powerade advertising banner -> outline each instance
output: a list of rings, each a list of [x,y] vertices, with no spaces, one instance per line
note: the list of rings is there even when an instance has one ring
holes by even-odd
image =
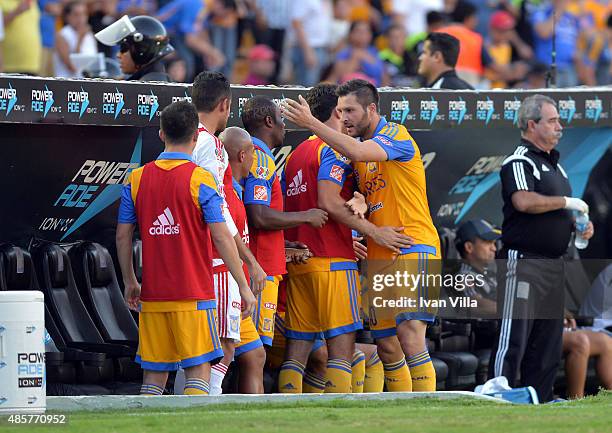
[[[130,170],[154,159],[164,148],[157,135],[160,111],[171,102],[191,99],[188,85],[120,82],[104,80],[57,80],[4,76],[0,77],[0,159],[3,167],[0,185],[4,205],[0,217],[0,242],[11,241],[26,246],[32,237],[67,242],[82,239],[104,241],[113,239],[121,185]],[[436,226],[452,227],[470,218],[484,218],[501,225],[501,198],[498,172],[503,160],[518,145],[517,113],[522,99],[531,93],[508,91],[487,92],[400,90],[381,90],[381,112],[389,120],[406,125],[420,147],[427,175],[429,207]],[[598,228],[587,252],[600,257],[612,257],[612,217],[609,204],[612,200],[612,89],[597,88],[572,91],[542,91],[557,101],[565,130],[560,144],[561,162],[571,181],[574,196],[583,196],[591,205],[591,217]],[[234,87],[230,124],[239,126],[243,104],[254,95],[265,95],[278,102],[305,93],[303,88]],[[288,123],[285,147],[274,150],[280,168],[293,148],[310,134]]]

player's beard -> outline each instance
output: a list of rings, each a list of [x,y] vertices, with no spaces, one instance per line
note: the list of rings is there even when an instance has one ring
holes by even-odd
[[[355,127],[356,133],[355,137],[363,138],[367,133],[369,128],[370,122],[369,114],[365,110],[364,114],[359,122]]]

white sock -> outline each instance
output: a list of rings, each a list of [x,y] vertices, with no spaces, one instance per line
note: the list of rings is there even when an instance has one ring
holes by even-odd
[[[177,372],[174,385],[174,394],[177,395],[183,395],[184,393],[184,387],[186,379],[185,377],[185,373],[184,369],[180,368]]]
[[[211,367],[210,386],[210,395],[222,395],[222,383],[229,367],[220,362]]]

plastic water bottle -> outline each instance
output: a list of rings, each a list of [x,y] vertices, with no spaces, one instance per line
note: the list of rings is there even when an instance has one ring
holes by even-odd
[[[580,250],[585,249],[588,245],[589,241],[581,236],[581,235],[587,228],[589,221],[589,217],[587,213],[579,212],[576,218],[575,227],[576,225],[575,247]]]

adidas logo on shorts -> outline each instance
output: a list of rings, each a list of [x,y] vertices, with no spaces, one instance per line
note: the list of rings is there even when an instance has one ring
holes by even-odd
[[[304,192],[306,192],[307,188],[307,183],[302,183],[303,177],[301,168],[294,177],[287,190],[287,196],[296,196]]]
[[[165,208],[163,213],[159,215],[155,221],[154,220],[153,225],[149,230],[149,234],[153,236],[160,235],[176,235],[180,234],[180,224],[176,224],[173,216],[169,208]]]

